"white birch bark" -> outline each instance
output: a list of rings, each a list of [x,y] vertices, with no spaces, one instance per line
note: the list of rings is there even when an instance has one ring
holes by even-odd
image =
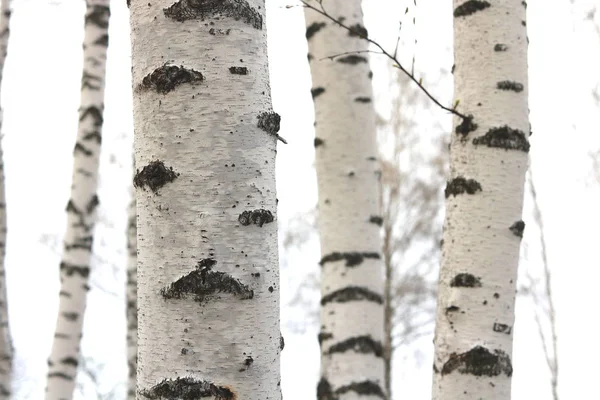
[[[367,33],[363,26],[361,1],[334,0],[323,3],[327,12],[353,28],[352,33],[338,26],[312,10],[306,9],[307,38],[312,76],[316,126],[315,151],[319,196],[319,226],[321,250],[321,330],[319,337],[321,348],[321,376],[317,389],[317,398],[321,400],[387,398],[384,388],[383,329],[383,263],[380,255],[382,244],[379,232],[382,221],[379,200],[379,165],[377,157],[375,114],[372,101],[371,71],[365,53],[348,54],[330,59],[325,57],[340,53],[367,50],[367,42],[359,37]]]
[[[527,34],[525,25],[525,3],[518,0],[478,1],[454,0],[455,99],[460,101],[459,110],[473,118],[465,120],[456,119],[451,145],[451,178],[446,187],[446,210],[436,323],[433,399],[482,399],[509,400],[511,394],[513,322],[519,248],[524,226],[521,220],[525,175],[528,165],[529,135],[527,65]]]
[[[4,170],[2,146],[0,142],[0,399],[6,399],[10,398],[11,393],[13,350],[9,324],[6,284],[6,277],[4,265],[5,261],[7,226],[7,220],[5,196]],[[11,12],[9,0],[1,0],[0,7],[0,85],[2,82],[4,66],[7,55],[9,36],[9,29]],[[3,120],[3,111],[0,105],[0,131],[1,131]]]
[[[130,400],[135,400],[136,396],[137,347],[137,331],[138,327],[137,316],[137,223],[135,193],[132,193],[132,198],[128,208],[127,240],[128,258],[126,289],[126,307],[127,329],[127,349],[128,371],[128,385],[127,398]]]
[[[81,104],[79,112],[79,124],[73,156],[73,173],[70,199],[67,205],[67,229],[65,235],[62,259],[60,265],[61,286],[59,306],[56,329],[50,357],[48,361],[49,368],[46,395],[46,400],[71,399],[74,391],[82,332],[83,320],[86,303],[94,229],[96,220],[96,210],[99,203],[97,191],[101,135],[103,121],[105,72],[108,41],[109,0],[87,0],[86,5],[83,51],[84,62],[81,91]]]
[[[279,276],[277,246],[275,159],[279,116],[272,111],[269,83],[264,0],[180,1],[158,0],[151,3],[136,1],[130,3],[134,99],[135,152],[137,173],[134,180],[138,213],[138,399],[178,398],[237,399],[280,399],[279,356],[283,343],[279,328]]]

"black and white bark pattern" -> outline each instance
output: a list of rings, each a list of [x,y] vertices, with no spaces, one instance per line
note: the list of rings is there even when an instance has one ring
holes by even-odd
[[[101,137],[103,121],[105,76],[109,18],[110,14],[109,0],[87,0],[86,5],[83,51],[84,63],[81,88],[81,101],[78,130],[73,155],[73,173],[70,198],[67,205],[67,228],[64,240],[63,256],[60,265],[61,289],[56,329],[51,354],[48,361],[48,378],[46,392],[46,400],[67,400],[72,398],[74,392],[82,330],[90,270],[90,263],[98,203],[97,188]]]
[[[277,244],[275,158],[280,119],[272,110],[269,84],[264,0],[225,0],[219,1],[160,0],[149,2],[130,2],[132,41],[136,174],[134,179],[138,214],[138,346],[137,399],[280,399],[279,370],[280,339],[279,322],[279,278]]]
[[[317,400],[386,398],[384,391],[383,332],[383,261],[380,255],[382,244],[379,232],[380,225],[372,221],[381,215],[379,200],[379,164],[376,160],[377,155],[375,113],[373,105],[369,63],[365,53],[368,44],[360,37],[365,35],[360,1],[332,0],[325,3],[327,12],[341,19],[352,28],[351,32],[341,28],[312,10],[306,9],[306,34],[313,83],[311,93],[315,104],[316,126],[315,153],[319,195],[319,227],[321,250],[321,330],[319,337],[321,348],[321,377],[317,390]],[[327,59],[332,55],[353,51],[360,52]]]
[[[138,327],[137,316],[137,220],[135,194],[134,192],[128,208],[127,238],[128,262],[126,276],[126,299],[127,345],[128,377],[128,384],[127,399],[132,400],[136,400],[137,342],[137,331]]]
[[[433,399],[485,399],[510,400],[512,368],[511,364],[516,283],[520,244],[524,226],[521,220],[525,177],[528,164],[529,138],[527,68],[527,38],[524,1],[516,0],[482,1],[476,0],[454,0],[455,98],[460,101],[461,112],[472,117],[465,120],[456,120],[451,145],[451,176],[446,188],[446,209],[436,324]]]
[[[9,399],[11,394],[13,349],[9,326],[8,308],[7,299],[5,265],[4,267],[5,260],[7,229],[7,220],[5,196],[4,169],[2,146],[0,142],[0,399]],[[5,60],[6,60],[9,37],[9,29],[11,12],[10,7],[9,0],[1,0],[0,7],[0,85],[2,82]],[[0,104],[0,129],[1,131],[3,120],[3,111]]]

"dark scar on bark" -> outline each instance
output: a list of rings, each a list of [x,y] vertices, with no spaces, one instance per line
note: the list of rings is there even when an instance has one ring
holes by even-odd
[[[461,309],[457,306],[451,305],[453,306],[446,307],[445,312],[446,315],[450,314],[450,313],[459,311]]]
[[[317,400],[336,400],[336,397],[330,384],[326,378],[322,376],[317,386]]]
[[[164,65],[157,68],[151,73],[147,75],[142,79],[142,83],[138,86],[139,90],[153,90],[162,94],[166,94],[174,90],[176,87],[186,83],[191,83],[200,82],[204,79],[202,74],[200,72],[180,66],[169,65]]]
[[[383,304],[383,297],[379,294],[363,287],[353,286],[348,286],[346,287],[332,292],[322,297],[321,302],[322,306],[332,302],[337,303],[343,303],[353,301],[367,301],[374,302],[378,304]]]
[[[308,26],[306,30],[306,39],[309,40],[320,30],[326,26],[326,22],[314,22]]]
[[[383,347],[380,341],[376,341],[371,336],[365,335],[363,336],[358,336],[349,338],[333,345],[327,350],[327,354],[342,353],[349,351],[366,354],[373,354],[377,357],[383,357]]]
[[[319,263],[322,266],[329,262],[334,262],[342,260],[345,260],[346,262],[345,266],[350,267],[359,265],[363,262],[365,258],[376,259],[380,259],[380,255],[375,252],[333,252],[323,257]]]
[[[244,211],[239,215],[238,220],[242,226],[247,226],[253,224],[257,225],[261,227],[266,223],[270,223],[274,221],[274,218],[272,214],[269,210],[261,209],[257,209],[252,211]]]
[[[468,287],[472,288],[477,287],[481,287],[482,285],[480,279],[471,274],[467,273],[459,273],[451,280],[450,285],[452,287]]]
[[[65,380],[72,381],[73,379],[73,377],[65,373],[59,372],[55,372],[53,373],[48,373],[47,376],[49,378],[60,378]]]
[[[84,266],[71,264],[66,262],[60,262],[60,268],[61,274],[63,274],[70,277],[76,274],[83,278],[87,278],[90,274],[90,270],[89,266]]]
[[[98,45],[104,47],[108,47],[109,42],[109,38],[108,34],[104,34],[97,38],[93,43],[94,45]]]
[[[346,56],[335,59],[337,60],[335,61],[345,64],[355,65],[361,63],[368,63],[368,61],[366,57],[355,55],[348,55]]]
[[[369,217],[369,222],[375,224],[379,226],[382,226],[383,222],[383,218],[380,216],[373,215]]]
[[[279,346],[280,350],[283,350],[285,346],[285,343],[284,338],[280,333],[280,339]]]
[[[455,131],[457,134],[461,134],[465,136],[471,132],[475,131],[478,127],[478,125],[477,124],[473,122],[474,116],[472,115],[468,115],[467,117],[462,119],[462,122],[458,125],[456,126]]]
[[[76,367],[78,365],[78,361],[77,358],[73,357],[66,357],[60,360],[60,364],[74,366]]]
[[[134,186],[142,188],[147,187],[155,193],[163,186],[170,182],[173,182],[179,175],[179,173],[174,172],[172,167],[167,168],[161,160],[155,160],[144,166],[142,170],[138,169],[133,181]]]
[[[216,272],[211,270],[216,263],[215,259],[209,258],[198,262],[195,270],[172,283],[168,287],[161,289],[160,293],[164,299],[180,299],[185,298],[189,295],[193,295],[195,301],[200,302],[213,298],[218,293],[227,293],[232,294],[242,300],[252,299],[254,295],[253,290],[228,274],[221,272]]]
[[[311,88],[311,95],[313,99],[314,99],[325,92],[325,89],[322,87]]]
[[[214,398],[216,400],[235,400],[237,396],[230,388],[223,386],[218,386],[209,382],[201,380],[197,380],[191,377],[182,377],[184,378],[166,379],[149,389],[143,389],[139,391],[139,394],[149,399],[156,400],[195,400],[204,397]]]
[[[470,0],[465,2],[459,6],[455,8],[454,13],[454,17],[457,18],[463,16],[467,16],[473,14],[477,12],[485,9],[491,6],[490,2],[478,0]]]
[[[180,22],[198,19],[203,21],[207,18],[214,17],[217,19],[222,16],[231,18],[237,21],[241,20],[245,23],[252,26],[256,29],[262,29],[263,23],[262,15],[245,0],[180,0],[167,8],[163,9],[165,16]]]
[[[507,150],[517,150],[529,153],[530,145],[524,133],[520,130],[511,128],[507,126],[499,127],[492,128],[484,135],[473,139],[473,145],[485,145],[491,148],[499,148]]]
[[[368,30],[362,25],[358,23],[353,25],[352,25],[348,31],[348,35],[351,37],[367,38],[368,36]]]
[[[62,316],[69,321],[74,322],[72,321],[76,321],[79,317],[79,313],[73,312],[61,312]]]
[[[354,392],[359,395],[381,397],[379,398],[385,399],[385,395],[383,390],[379,384],[373,381],[366,380],[359,382],[354,382],[350,384],[342,386],[335,390],[335,394],[339,396],[339,395],[344,394],[350,392]]]
[[[512,330],[510,326],[506,324],[498,323],[494,323],[493,326],[493,331],[501,333],[510,334]]]
[[[452,195],[455,196],[465,193],[472,195],[479,191],[482,191],[482,187],[476,180],[472,179],[467,179],[461,176],[460,176],[447,183],[445,190],[445,197],[448,198]]]
[[[524,85],[518,82],[505,80],[503,81],[497,82],[497,88],[501,90],[508,91],[520,92],[524,90]]]
[[[320,146],[324,144],[325,143],[324,140],[317,137],[315,137],[314,142],[314,146],[315,148]]]
[[[514,235],[519,237],[522,238],[525,227],[525,225],[524,221],[520,220],[512,224],[509,228],[509,229]]]
[[[263,112],[257,116],[258,122],[257,126],[264,131],[275,136],[279,140],[286,144],[288,143],[285,139],[278,135],[280,128],[280,124],[281,118],[278,113],[272,112]]]
[[[92,24],[96,26],[101,29],[107,29],[109,25],[110,10],[110,6],[100,5],[93,5],[86,11],[85,21],[85,25]]]
[[[508,47],[506,44],[498,43],[494,46],[494,51],[498,52],[502,52],[507,51]]]
[[[487,349],[481,346],[477,346],[472,349],[462,354],[452,353],[449,358],[442,367],[441,374],[445,375],[456,371],[463,374],[468,374],[478,376],[486,376],[490,377],[497,376],[503,373],[508,377],[512,376],[513,369],[510,358],[504,351],[495,349],[492,353]]]
[[[333,338],[333,334],[326,332],[320,332],[318,335],[318,339],[319,345],[323,345],[321,344],[326,340],[332,339]]]
[[[371,103],[371,98],[369,97],[357,97],[353,100],[356,102],[363,103]]]
[[[314,57],[309,53],[308,52],[307,57],[308,62],[312,61],[313,58],[314,60]]]
[[[243,75],[247,75],[248,73],[248,69],[247,67],[243,67],[233,66],[228,68],[231,74]]]

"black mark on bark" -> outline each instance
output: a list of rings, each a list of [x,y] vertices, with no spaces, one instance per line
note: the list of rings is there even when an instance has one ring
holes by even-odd
[[[322,377],[319,382],[317,386],[317,400],[336,400],[334,393],[330,384],[326,378]]]
[[[382,226],[383,222],[383,218],[380,216],[372,215],[371,217],[370,215],[369,222],[372,223],[373,223],[379,226]]]
[[[513,129],[507,126],[492,128],[484,135],[473,139],[473,145],[485,145],[492,148],[501,148],[507,150],[517,150],[525,152],[529,152],[530,145],[523,132],[517,129]]]
[[[461,309],[458,307],[453,305],[446,308],[445,313],[447,315],[453,312],[457,312]]]
[[[335,390],[335,395],[340,395],[349,392],[354,392],[359,395],[370,396],[376,396],[385,399],[384,391],[378,383],[371,381],[368,380],[360,382],[354,382],[348,385],[342,386]]]
[[[357,24],[350,26],[350,28],[348,31],[348,35],[352,37],[368,38],[368,32],[366,28],[362,25],[358,23]]]
[[[247,67],[241,67],[233,66],[229,68],[230,73],[233,74],[242,75],[246,75],[248,74],[248,70]]]
[[[482,286],[480,279],[471,274],[467,273],[459,273],[451,280],[450,285],[452,287],[471,287],[469,288],[478,287]]]
[[[325,92],[325,89],[322,87],[318,87],[311,89],[311,95],[313,99],[314,99]]]
[[[477,12],[485,9],[491,6],[490,2],[478,0],[468,0],[459,6],[455,8],[454,13],[455,18],[463,16],[467,16],[473,14]]]
[[[280,341],[279,346],[280,350],[283,350],[285,346],[285,343],[284,338],[280,333]]]
[[[261,14],[245,0],[180,0],[169,7],[163,10],[166,17],[182,22],[189,20],[197,19],[204,20],[209,17],[225,17],[232,18],[237,21],[242,20],[243,22],[252,26],[256,29],[262,29],[263,22]]]
[[[142,188],[146,186],[155,193],[156,193],[158,189],[170,182],[173,182],[179,175],[179,173],[174,172],[172,167],[167,168],[162,161],[156,160],[143,167],[143,168],[140,172],[138,169],[133,181],[134,186]]]
[[[238,220],[241,225],[247,226],[253,224],[257,225],[261,227],[266,223],[270,223],[274,221],[274,218],[272,214],[269,210],[261,209],[257,209],[252,211],[244,211],[239,215]]]
[[[503,373],[508,377],[512,376],[513,371],[510,358],[503,350],[494,350],[493,353],[481,346],[477,346],[472,349],[464,353],[460,354],[452,353],[442,368],[441,373],[444,375],[457,371],[463,374],[469,374],[477,376],[489,376],[487,377],[497,376]]]
[[[326,22],[314,22],[306,28],[306,39],[309,40],[320,30],[326,26]]]
[[[108,47],[109,42],[109,38],[108,34],[104,34],[97,38],[93,43],[94,45],[98,45],[104,47]]]
[[[79,313],[71,312],[62,312],[62,316],[69,321],[71,321],[72,322],[77,320],[79,316]]]
[[[194,301],[201,302],[214,298],[216,293],[228,293],[232,294],[240,299],[244,300],[253,298],[255,292],[230,275],[225,273],[212,271],[211,269],[217,262],[210,258],[199,261],[195,270],[172,283],[168,287],[161,289],[161,295],[166,299],[180,299],[185,298],[189,295],[194,295]]]
[[[73,379],[73,377],[65,373],[59,372],[56,372],[52,373],[48,373],[48,378],[58,378],[70,381],[74,380]]]
[[[139,89],[153,90],[162,94],[166,94],[174,90],[178,86],[187,83],[193,83],[202,81],[204,79],[201,73],[192,69],[188,69],[182,66],[167,65],[165,64],[143,78],[142,82],[139,86]]]
[[[61,358],[60,363],[64,365],[68,365],[76,367],[78,366],[78,362],[77,358],[71,357],[66,357],[62,359]]]
[[[501,90],[519,92],[523,91],[524,87],[523,84],[514,81],[510,81],[507,80],[503,81],[497,82],[497,88]]]
[[[315,148],[320,146],[324,144],[325,143],[324,140],[321,139],[317,137],[315,137],[314,142],[314,146]]]
[[[465,118],[463,118],[461,123],[460,124],[456,126],[455,131],[457,134],[461,134],[464,136],[468,135],[467,134],[476,130],[478,126],[473,121],[474,118],[473,115],[470,115]]]
[[[327,350],[327,354],[342,353],[349,351],[366,354],[372,353],[377,357],[382,357],[383,353],[383,348],[381,342],[375,340],[370,336],[367,335],[363,336],[352,337],[343,341],[339,342],[332,346]]]
[[[352,286],[348,286],[344,288],[334,291],[322,297],[321,302],[322,306],[330,302],[339,303],[343,303],[353,301],[371,301],[379,304],[383,304],[383,299],[381,295],[364,287]]]
[[[110,9],[108,6],[98,5],[88,5],[86,12],[85,21],[85,25],[91,24],[101,29],[107,29],[109,25]]]
[[[355,55],[348,55],[346,56],[335,59],[338,60],[336,61],[341,63],[355,65],[361,63],[368,63],[368,61],[366,57]]]
[[[263,130],[276,136],[280,129],[280,123],[281,119],[278,113],[272,112],[262,112],[258,117],[258,127]]]
[[[510,334],[512,330],[510,326],[506,324],[498,323],[494,323],[493,326],[493,331],[501,333]]]
[[[499,43],[497,43],[494,47],[494,51],[498,52],[502,52],[507,51],[508,47],[507,45]]]
[[[212,383],[188,377],[174,379],[166,379],[149,389],[142,389],[138,393],[149,399],[158,400],[195,400],[204,397],[213,397],[217,400],[235,400],[237,395],[228,388],[223,386],[217,386]]]
[[[333,334],[326,332],[320,332],[318,335],[318,341],[320,345],[326,340],[332,339],[333,338]]]
[[[353,100],[356,102],[363,103],[369,103],[371,102],[371,98],[369,97],[357,97]]]
[[[524,221],[520,220],[512,224],[509,228],[512,233],[516,236],[522,238],[525,227],[525,225]]]
[[[526,9],[527,7],[527,2],[526,1],[522,1],[521,3],[524,8]]]
[[[460,176],[447,183],[445,190],[445,197],[447,198],[451,196],[451,195],[456,196],[460,194],[466,193],[472,195],[476,193],[477,191],[481,191],[482,189],[481,185],[477,181],[473,179],[467,179],[461,176]]]
[[[314,57],[309,53],[308,52],[307,57],[308,62],[312,61],[312,60]]]
[[[72,276],[77,274],[83,278],[87,278],[89,276],[90,270],[89,266],[82,266],[78,265],[70,264],[66,262],[61,262],[60,267],[61,274],[68,276]]]
[[[380,255],[375,252],[334,252],[324,256],[319,263],[322,266],[328,262],[334,262],[342,260],[346,261],[346,266],[351,267],[360,265],[364,260],[365,258],[376,259],[380,259]]]

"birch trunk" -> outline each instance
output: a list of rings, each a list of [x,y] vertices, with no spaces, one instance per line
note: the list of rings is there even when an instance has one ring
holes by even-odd
[[[455,94],[461,112],[473,117],[466,120],[455,120],[456,127],[451,142],[451,178],[446,187],[446,214],[436,322],[433,399],[482,399],[509,400],[511,391],[513,323],[519,249],[524,226],[521,220],[525,175],[528,166],[529,132],[527,93],[527,36],[525,24],[525,3],[517,0],[501,0],[493,2],[454,0]]]
[[[90,270],[90,263],[98,202],[97,189],[101,135],[103,121],[106,56],[108,44],[109,0],[87,0],[83,49],[84,62],[81,91],[81,106],[79,112],[79,124],[73,158],[73,173],[70,199],[67,205],[67,228],[64,241],[63,255],[60,265],[61,286],[57,322],[51,354],[48,363],[49,367],[46,394],[46,400],[62,399],[72,399],[74,390],[79,356],[83,322]]]
[[[128,387],[127,398],[130,400],[136,400],[136,381],[137,359],[137,331],[138,327],[137,314],[137,223],[135,194],[134,192],[128,210],[127,240],[128,256],[126,291],[126,307],[127,329],[127,344],[128,376]]]
[[[335,0],[325,3],[326,11],[353,28],[352,32],[342,29],[312,10],[306,10],[307,36],[313,84],[312,93],[315,105],[316,132],[315,151],[319,196],[319,226],[321,249],[321,330],[319,337],[321,348],[321,377],[317,390],[318,400],[333,399],[385,398],[384,382],[383,335],[384,316],[383,297],[383,263],[380,255],[382,244],[379,232],[382,221],[379,202],[379,165],[377,157],[375,114],[372,101],[371,73],[368,60],[363,53],[344,55],[333,59],[324,58],[338,53],[367,50],[367,42],[359,37],[365,34],[360,1]]]
[[[4,169],[2,147],[0,142],[0,399],[9,399],[12,391],[12,372],[13,350],[9,324],[6,284],[6,276],[4,267],[6,247],[7,221],[5,194]],[[0,7],[0,84],[2,83],[3,73],[7,52],[10,31],[9,29],[11,12],[9,0],[1,0]],[[0,105],[0,131],[1,131],[3,119],[3,111]]]
[[[280,399],[279,356],[283,343],[279,328],[279,279],[276,213],[275,158],[280,117],[272,111],[269,82],[264,0],[225,0],[216,2],[191,0],[159,0],[151,2],[130,2],[134,99],[135,150],[137,172],[134,180],[138,213],[138,399],[181,398],[236,399]]]

